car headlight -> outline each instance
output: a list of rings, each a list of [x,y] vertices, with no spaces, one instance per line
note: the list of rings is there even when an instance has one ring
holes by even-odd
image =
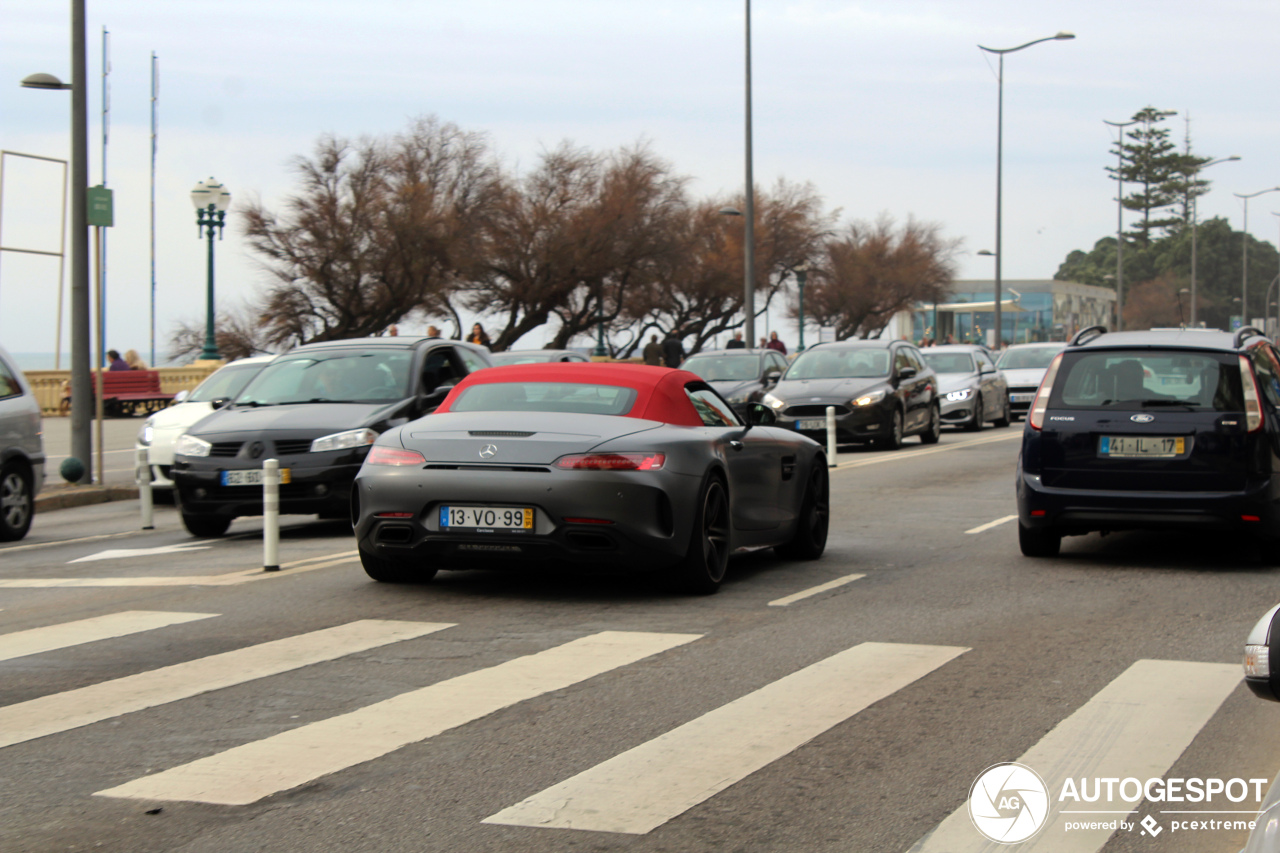
[[[973,391],[967,388],[961,390],[950,392],[945,395],[945,400],[948,402],[957,402],[969,399],[972,395]]]
[[[198,457],[209,457],[211,450],[212,444],[192,435],[184,433],[177,440],[174,445],[174,455],[180,455]]]
[[[319,452],[353,448],[362,446],[371,445],[377,440],[379,434],[372,429],[362,428],[333,434],[319,438],[313,441],[310,448],[310,452]]]
[[[858,397],[850,401],[852,406],[861,407],[871,405],[879,402],[884,399],[887,393],[885,390],[881,389]]]
[[[762,398],[763,403],[776,411],[780,411],[788,406],[787,402],[778,398],[770,393],[766,393]]]
[[[143,423],[139,431],[137,438],[137,442],[144,446],[148,446],[152,443],[153,437],[153,427],[151,418],[147,418]]]

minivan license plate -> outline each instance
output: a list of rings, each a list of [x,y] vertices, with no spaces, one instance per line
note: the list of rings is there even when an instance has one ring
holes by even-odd
[[[1121,437],[1101,436],[1100,441],[1100,455],[1112,458],[1170,458],[1183,455],[1185,448],[1185,437],[1125,436]]]
[[[534,509],[526,507],[511,507],[441,506],[439,512],[439,525],[442,530],[485,530],[511,532],[533,532]]]

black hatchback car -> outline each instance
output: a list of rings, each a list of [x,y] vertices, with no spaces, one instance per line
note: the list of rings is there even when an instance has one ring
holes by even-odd
[[[1080,331],[1049,366],[1028,414],[1016,476],[1020,547],[1027,556],[1057,555],[1063,536],[1134,529],[1157,529],[1250,531],[1268,540],[1280,537],[1280,355],[1260,331],[1248,326],[1234,333],[1195,328],[1107,334],[1101,326]]]
[[[808,349],[797,357],[775,387],[761,398],[764,404],[775,410],[778,425],[790,427],[825,442],[827,406],[835,408],[837,441],[842,444],[871,442],[885,449],[898,449],[907,435],[919,435],[923,443],[937,443],[942,428],[937,376],[914,345],[906,341],[878,339],[821,343]]]
[[[381,337],[308,344],[295,349],[267,364],[232,402],[201,420],[175,441],[172,474],[182,521],[191,534],[205,538],[223,535],[235,517],[262,514],[262,461],[277,458],[282,472],[279,500],[281,513],[317,514],[324,518],[347,518],[353,480],[374,441],[383,431],[433,412],[461,377],[491,365],[486,348],[439,338]]]

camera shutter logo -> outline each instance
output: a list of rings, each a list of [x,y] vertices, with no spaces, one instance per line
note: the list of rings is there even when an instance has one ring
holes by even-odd
[[[1021,764],[1007,762],[991,766],[976,778],[971,789],[968,805],[969,815],[976,829],[986,838],[996,843],[1013,844],[1029,839],[1042,828],[1047,819],[1050,801],[1046,784],[1035,771]]]

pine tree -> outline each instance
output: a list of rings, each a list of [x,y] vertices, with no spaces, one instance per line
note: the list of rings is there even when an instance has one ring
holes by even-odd
[[[1162,111],[1148,106],[1131,117],[1138,125],[1126,134],[1128,142],[1121,142],[1111,152],[1119,155],[1120,166],[1105,168],[1114,178],[1126,184],[1136,184],[1140,189],[1122,198],[1122,205],[1127,209],[1141,212],[1142,217],[1129,234],[1142,248],[1151,244],[1154,231],[1173,228],[1180,220],[1175,217],[1155,218],[1160,211],[1177,203],[1180,197],[1178,180],[1187,177],[1178,171],[1186,165],[1185,157],[1168,138],[1170,130],[1159,125],[1176,111]]]

